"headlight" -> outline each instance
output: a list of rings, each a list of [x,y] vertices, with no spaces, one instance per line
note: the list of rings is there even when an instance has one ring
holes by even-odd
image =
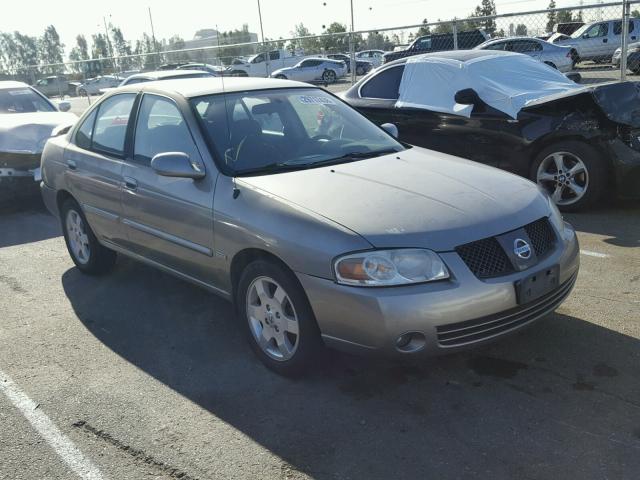
[[[346,255],[337,259],[334,264],[334,270],[338,283],[349,285],[364,286],[387,286],[419,283],[445,279],[449,278],[449,273],[445,264],[435,252],[425,249],[394,249],[392,250],[376,250]]]

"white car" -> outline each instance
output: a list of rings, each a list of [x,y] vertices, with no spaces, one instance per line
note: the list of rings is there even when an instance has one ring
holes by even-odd
[[[546,41],[531,37],[513,37],[511,38],[505,38],[493,39],[483,43],[475,47],[476,50],[491,50],[508,51],[518,53],[522,53],[553,67],[564,73],[572,71],[574,67],[573,59],[575,50],[569,46],[562,46],[553,44]]]
[[[321,81],[327,83],[333,83],[338,79],[345,76],[347,72],[347,66],[343,61],[333,60],[325,58],[315,58],[311,57],[303,60],[293,67],[282,68],[275,71],[270,75],[273,78],[286,79],[307,82],[316,82]]]
[[[40,159],[45,143],[51,136],[62,133],[73,125],[77,119],[76,115],[68,112],[71,105],[66,100],[55,105],[41,93],[24,83],[12,81],[0,81],[0,204],[9,201],[14,201],[29,194],[37,193],[37,185],[33,178],[38,179],[37,172],[40,166]]]
[[[105,75],[88,79],[76,88],[76,92],[78,96],[96,95],[101,93],[100,89],[112,88],[117,87],[122,82],[123,78],[113,75]]]
[[[379,67],[384,61],[384,56],[385,52],[382,50],[364,50],[366,51],[357,52],[355,56],[359,60],[363,60],[371,62],[375,68]]]
[[[214,77],[214,75],[206,71],[198,70],[160,70],[158,71],[154,71],[134,74],[123,80],[117,87],[121,87],[138,83],[143,83],[147,82],[178,79],[193,78]],[[100,93],[104,94],[116,88],[108,88],[100,89]]]

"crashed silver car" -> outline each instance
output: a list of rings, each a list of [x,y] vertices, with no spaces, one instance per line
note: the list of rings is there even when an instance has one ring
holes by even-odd
[[[378,127],[330,93],[303,83],[275,79],[211,78],[142,83],[112,91],[90,108],[69,134],[48,141],[42,159],[42,195],[49,210],[60,218],[69,252],[78,269],[89,274],[105,273],[114,265],[116,254],[126,255],[206,288],[235,303],[239,321],[257,355],[269,367],[283,374],[295,374],[312,364],[321,344],[346,350],[410,356],[445,353],[491,341],[545,316],[563,302],[573,287],[579,269],[578,242],[573,228],[563,220],[554,204],[534,183],[503,171],[441,153],[401,144],[392,136],[393,125]]]
[[[37,192],[37,185],[34,181],[34,174],[40,165],[40,157],[46,141],[61,128],[69,127],[78,119],[75,115],[67,112],[71,105],[67,102],[60,102],[57,107],[42,94],[25,83],[10,81],[0,81],[0,203]]]

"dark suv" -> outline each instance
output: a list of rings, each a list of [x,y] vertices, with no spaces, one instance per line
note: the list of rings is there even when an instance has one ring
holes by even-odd
[[[455,50],[454,33],[444,33],[442,34],[433,34],[419,37],[411,43],[407,49],[386,53],[384,56],[384,64],[397,59],[420,54],[440,51]],[[457,45],[458,49],[471,49],[490,39],[490,36],[481,29],[474,29],[476,30],[457,32]]]

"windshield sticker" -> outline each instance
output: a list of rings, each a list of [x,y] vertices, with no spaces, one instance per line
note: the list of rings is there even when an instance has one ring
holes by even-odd
[[[303,104],[314,105],[334,105],[335,101],[331,97],[317,96],[302,95],[298,97],[299,101]]]

